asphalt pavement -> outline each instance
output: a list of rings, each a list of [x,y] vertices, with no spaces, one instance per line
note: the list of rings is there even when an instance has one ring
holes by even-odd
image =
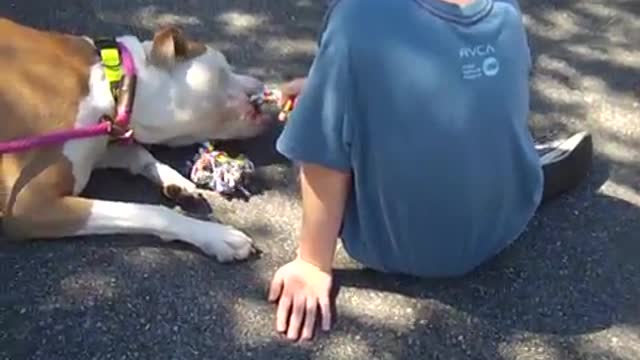
[[[254,140],[229,144],[230,148],[245,152],[260,165],[257,194],[248,201],[210,197],[216,217],[250,233],[263,252],[258,259],[224,266],[183,244],[162,244],[148,236],[94,236],[64,241],[40,241],[0,246],[0,359],[468,359],[640,359],[640,3],[636,0],[522,0],[534,57],[531,128],[537,138],[546,139],[585,129],[594,133],[596,156],[593,174],[578,189],[541,209],[521,239],[494,260],[462,279],[430,281],[398,276],[383,276],[362,269],[340,251],[336,279],[340,286],[336,301],[337,323],[332,331],[307,344],[291,345],[274,333],[274,308],[265,299],[266,286],[277,267],[293,257],[300,211],[293,168],[272,149],[278,128]],[[311,61],[325,2],[304,0],[48,0],[2,0],[0,14],[38,27],[94,36],[130,33],[149,38],[154,28],[166,22],[181,25],[189,34],[219,47],[237,68],[274,83],[304,73]],[[119,171],[96,171],[86,191],[86,196],[154,203],[163,201],[158,189],[145,180]],[[159,157],[182,168],[194,149],[156,149]]]

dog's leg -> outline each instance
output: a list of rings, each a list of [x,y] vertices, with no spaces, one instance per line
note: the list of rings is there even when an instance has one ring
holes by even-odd
[[[177,187],[188,193],[195,193],[197,189],[195,184],[187,179],[174,169],[154,158],[152,154],[142,147],[138,145],[116,145],[109,146],[105,155],[96,166],[98,168],[113,168],[128,169],[132,174],[141,175],[149,179],[153,182],[163,187],[165,194],[169,194],[172,187]]]
[[[181,240],[199,248],[208,255],[214,256],[221,262],[244,259],[250,255],[253,249],[251,239],[240,231],[232,227],[187,217],[163,206],[88,199],[77,197],[68,197],[57,199],[38,198],[34,196],[28,196],[18,201],[12,212],[2,220],[8,236],[13,238],[32,239],[46,239],[86,235],[129,234],[143,234],[154,235],[165,241]]]

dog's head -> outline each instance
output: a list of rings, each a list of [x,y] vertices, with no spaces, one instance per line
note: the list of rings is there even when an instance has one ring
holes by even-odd
[[[250,102],[250,97],[263,91],[265,84],[253,77],[235,73],[223,54],[219,51],[205,44],[188,39],[182,30],[176,27],[170,26],[161,29],[155,33],[153,40],[143,43],[146,59],[137,92],[136,105],[142,115],[134,126],[139,142],[160,143],[170,145],[185,145],[208,139],[236,139],[252,137],[258,135],[270,124],[269,117],[263,114],[256,113],[254,106]]]

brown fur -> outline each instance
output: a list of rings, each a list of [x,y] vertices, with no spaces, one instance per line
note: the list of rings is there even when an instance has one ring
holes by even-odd
[[[87,95],[90,66],[98,60],[92,47],[83,39],[62,34],[45,32],[23,26],[6,19],[0,19],[0,64],[4,86],[0,87],[0,142],[26,136],[32,136],[66,128],[72,128],[76,118],[79,101]],[[14,154],[4,154],[0,159],[0,209],[4,216],[3,222],[9,235],[20,235],[26,229],[32,229],[47,217],[56,213],[55,208],[70,207],[65,200],[60,202],[60,198],[71,194],[74,184],[70,163],[61,153],[61,145]],[[85,211],[87,206],[81,206],[82,210],[68,209],[67,214]]]
[[[4,86],[0,87],[0,142],[27,136],[43,134],[56,130],[72,128],[76,120],[79,103],[87,95],[90,67],[99,60],[93,47],[85,40],[76,36],[38,30],[21,25],[7,19],[0,19],[0,65]],[[14,238],[18,237],[51,236],[72,232],[83,225],[91,207],[90,201],[71,196],[74,185],[71,164],[62,154],[62,146],[58,145],[15,154],[5,154],[0,157],[0,209],[6,234]],[[168,27],[158,32],[154,39],[154,49],[152,59],[158,63],[167,65],[202,54],[206,49],[204,45],[187,40],[178,28]]]
[[[124,148],[121,154],[118,147],[106,147],[104,153],[87,154],[98,158],[88,160],[96,162],[72,164],[63,152],[72,148],[55,145],[18,153],[0,155],[0,209],[4,234],[14,239],[50,239],[84,234],[141,232],[155,234],[164,240],[185,240],[223,261],[246,258],[252,249],[250,238],[236,229],[218,224],[195,220],[160,206],[122,203],[92,200],[74,196],[80,184],[75,184],[74,171],[81,181],[85,181],[91,166],[119,167],[143,175],[166,188],[167,192],[179,197],[183,192],[170,191],[169,185],[194,189],[194,185],[177,172],[157,160],[141,146],[133,145]],[[0,66],[3,82],[0,88],[0,142],[74,128],[82,101],[89,95],[91,70],[100,59],[91,43],[80,37],[34,29],[0,18]],[[207,49],[204,45],[188,40],[178,28],[167,27],[156,34],[147,60],[157,66],[170,66],[206,53]],[[122,212],[104,213],[113,207],[123,209],[138,214],[132,218]],[[166,225],[175,223],[183,224],[175,229]],[[102,141],[91,145],[102,146]],[[158,217],[162,218],[160,222],[153,221]],[[113,114],[115,109],[105,110]]]

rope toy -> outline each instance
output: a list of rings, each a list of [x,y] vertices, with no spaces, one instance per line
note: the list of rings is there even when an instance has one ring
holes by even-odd
[[[197,186],[206,188],[225,195],[230,195],[238,191],[242,192],[247,198],[251,195],[246,187],[250,177],[255,171],[255,165],[242,154],[234,158],[225,152],[216,150],[211,142],[205,142],[194,159],[190,174],[190,178]]]
[[[255,173],[255,165],[243,155],[232,157],[224,151],[216,151],[212,143],[208,141],[202,144],[197,154],[194,156],[190,172],[190,178],[197,186],[206,188],[225,195],[231,195],[238,191],[249,197],[250,193],[246,188],[250,178]],[[258,113],[265,112],[277,112],[279,121],[285,121],[295,105],[295,99],[288,99],[282,107],[277,106],[281,103],[283,96],[280,90],[265,88],[264,92],[251,96],[250,101]]]

